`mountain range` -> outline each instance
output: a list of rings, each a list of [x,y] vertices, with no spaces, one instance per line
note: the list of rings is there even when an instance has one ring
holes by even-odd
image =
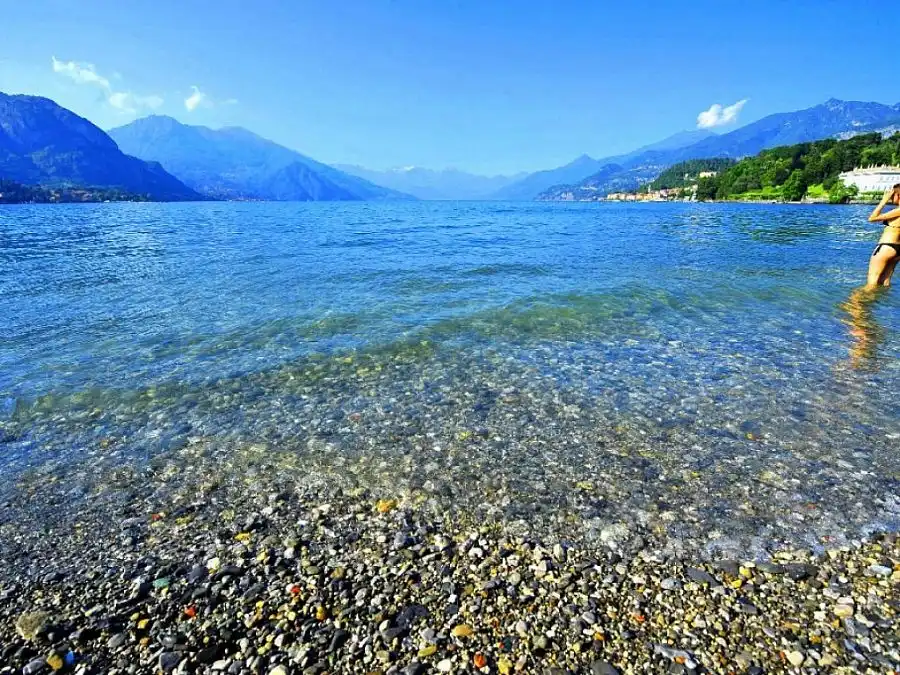
[[[206,127],[185,125],[170,117],[150,116],[108,131],[111,137],[124,152],[146,160],[156,161],[199,193],[215,198],[307,201],[409,199],[406,195],[321,163],[240,127],[231,127],[214,130]]]
[[[334,167],[382,186],[406,193],[425,200],[475,200],[486,199],[499,190],[527,176],[527,171],[511,176],[482,176],[454,169],[434,170],[418,167],[407,167],[377,171],[354,165],[339,165]]]
[[[43,97],[4,94],[0,91],[0,177],[26,185],[40,185],[52,187],[74,186],[116,188],[135,195],[149,195],[160,200],[194,200],[202,197],[166,171],[157,163],[144,161],[124,154],[107,134],[87,120]]]
[[[660,141],[640,148],[624,155],[595,159],[585,154],[563,166],[553,169],[536,172],[497,191],[489,197],[497,200],[522,201],[532,200],[549,187],[574,183],[605,168],[609,164],[621,165],[624,169],[629,160],[644,153],[674,151],[690,146],[714,136],[712,132],[704,130],[679,132]]]
[[[94,124],[44,97],[0,94],[0,178],[30,186],[108,188],[156,200],[184,200],[208,198],[282,200],[499,199],[511,200],[556,199],[582,188],[596,195],[613,190],[630,190],[660,174],[668,166],[691,159],[745,157],[771,147],[900,128],[900,105],[832,100],[804,110],[774,114],[722,135],[703,130],[682,132],[627,154],[597,159],[584,155],[561,167],[525,175],[485,177],[454,170],[437,171],[415,168],[379,172],[353,166],[328,166],[237,126],[219,129],[185,125],[170,117],[151,116],[105,133]]]
[[[581,187],[587,187],[596,192],[636,189],[638,177],[649,176],[650,181],[668,166],[691,159],[724,157],[737,158],[756,154],[764,149],[871,131],[888,131],[900,122],[900,104],[889,105],[873,102],[851,102],[832,99],[824,103],[801,111],[774,114],[722,135],[708,134],[695,142],[679,143],[666,140],[625,155],[596,160],[583,156],[565,166],[531,175],[493,195],[497,199],[552,199],[554,194],[563,195]],[[620,172],[608,171],[608,165],[617,165]],[[624,180],[629,172],[633,181]],[[681,140],[692,140],[689,136],[681,136]]]

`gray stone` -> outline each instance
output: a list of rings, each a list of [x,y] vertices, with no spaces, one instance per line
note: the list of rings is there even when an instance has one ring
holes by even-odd
[[[197,582],[203,579],[207,576],[208,572],[206,567],[201,565],[195,565],[190,571],[187,576],[187,581],[192,584]]]
[[[791,563],[783,566],[785,575],[797,581],[813,577],[818,573],[818,568],[814,565],[803,563]]]
[[[407,533],[403,532],[397,532],[394,538],[393,542],[394,548],[406,548],[413,545],[414,541]]]
[[[47,661],[42,656],[29,662],[22,670],[23,675],[36,675],[49,667]]]
[[[619,675],[619,671],[613,665],[606,661],[602,660],[595,660],[590,666],[591,675]]]
[[[405,635],[408,631],[408,629],[398,626],[385,629],[382,633],[385,641],[389,646],[393,641],[393,640],[401,637]]]
[[[688,568],[687,572],[687,576],[694,581],[699,583],[711,585],[718,585],[718,581],[714,577],[704,570],[697,568]]]
[[[892,569],[884,565],[873,564],[868,567],[868,572],[875,576],[889,577],[892,573]]]
[[[124,633],[117,633],[109,638],[107,642],[107,648],[110,650],[115,650],[122,646],[125,642],[128,636]]]
[[[164,673],[170,672],[176,668],[180,663],[182,659],[182,655],[175,652],[164,652],[159,655],[158,665],[160,670]]]
[[[407,629],[411,628],[414,623],[421,619],[429,616],[429,610],[421,604],[412,604],[403,608],[396,617],[395,623],[398,627],[402,627]]]

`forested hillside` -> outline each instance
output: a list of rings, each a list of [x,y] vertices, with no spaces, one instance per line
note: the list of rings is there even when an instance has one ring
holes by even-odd
[[[707,172],[720,172],[734,165],[736,160],[729,158],[713,158],[711,159],[701,159],[689,160],[675,164],[664,171],[646,187],[652,190],[682,188],[697,182],[700,173]]]
[[[830,139],[764,150],[755,156],[744,159],[714,177],[701,179],[698,184],[697,198],[702,200],[723,199],[776,199],[797,202],[807,196],[825,196],[831,201],[844,201],[855,193],[840,183],[839,176],[842,172],[869,165],[900,165],[900,132],[885,140],[879,133],[861,135],[845,140]]]

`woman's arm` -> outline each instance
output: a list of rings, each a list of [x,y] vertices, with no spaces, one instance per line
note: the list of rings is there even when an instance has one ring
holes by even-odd
[[[894,189],[890,189],[885,192],[882,199],[870,215],[868,219],[869,222],[882,222],[895,219],[894,218],[900,217],[900,209],[895,209],[885,214],[881,213],[884,208],[892,197],[894,193]]]
[[[893,220],[900,219],[900,207],[895,207],[894,209],[886,213],[880,213],[877,215],[874,214],[870,216],[868,220],[873,223],[878,222],[884,222]]]

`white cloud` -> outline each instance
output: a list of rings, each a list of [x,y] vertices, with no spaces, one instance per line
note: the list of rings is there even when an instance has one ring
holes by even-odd
[[[161,97],[155,95],[145,96],[136,95],[129,92],[114,92],[109,95],[108,100],[109,104],[115,108],[124,112],[135,113],[142,109],[147,109],[154,110],[159,108],[163,105],[164,101]]]
[[[135,114],[144,109],[155,110],[162,106],[165,101],[159,96],[155,95],[141,96],[128,91],[116,91],[109,80],[98,73],[94,64],[71,61],[60,61],[54,56],[52,60],[53,71],[69,78],[77,83],[97,87],[102,90],[110,106],[124,113]],[[115,79],[121,79],[120,75],[116,74]]]
[[[101,76],[97,73],[94,65],[89,63],[80,63],[72,61],[65,62],[57,60],[54,55],[52,58],[52,65],[54,72],[62,74],[70,78],[77,83],[82,84],[90,84],[99,86],[108,91],[112,88],[111,87],[109,80]]]
[[[723,126],[736,122],[742,109],[749,99],[743,99],[729,106],[725,107],[718,103],[714,104],[707,110],[700,113],[697,118],[697,127],[704,129]]]
[[[202,104],[212,105],[212,102],[208,100],[206,94],[200,91],[200,89],[196,86],[192,87],[193,92],[184,102],[185,107],[190,113]]]

